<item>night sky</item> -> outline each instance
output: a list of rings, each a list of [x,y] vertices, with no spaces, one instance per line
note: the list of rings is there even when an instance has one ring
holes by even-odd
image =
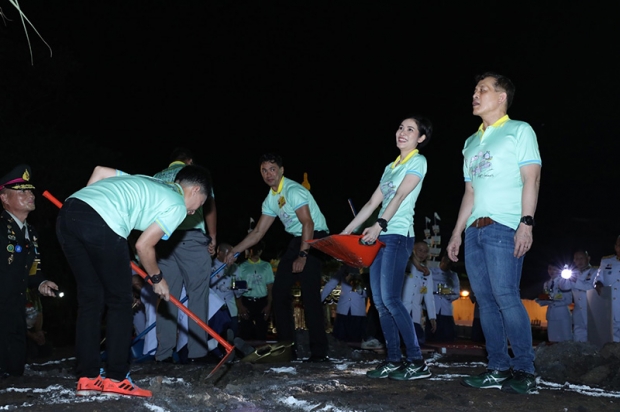
[[[510,117],[529,122],[537,132],[543,165],[534,247],[525,260],[524,283],[544,281],[547,263],[568,264],[575,247],[586,247],[597,266],[602,255],[611,254],[620,228],[616,213],[619,145],[615,119],[618,109],[617,31],[611,9],[584,8],[584,2],[498,2],[484,1],[454,2],[326,1],[106,1],[58,0],[51,2],[21,1],[22,9],[53,50],[53,57],[34,32],[29,30],[35,65],[31,65],[25,34],[14,7],[6,0],[0,0],[0,6],[10,20],[0,26],[0,119],[3,170],[21,161],[31,163],[38,186],[62,199],[84,185],[94,165],[103,164],[133,173],[152,174],[167,166],[169,152],[179,144],[194,150],[197,163],[208,166],[213,176],[219,219],[219,241],[238,242],[247,230],[250,216],[258,220],[261,202],[269,190],[260,177],[257,159],[262,152],[275,151],[284,156],[285,176],[301,182],[305,172],[333,233],[339,233],[352,217],[348,199],[359,209],[371,195],[386,164],[396,159],[395,132],[401,120],[411,113],[423,113],[434,122],[434,136],[423,152],[430,165],[416,209],[416,232],[421,237],[425,216],[439,215],[445,247],[453,226],[464,189],[461,150],[465,139],[477,129],[481,120],[470,113],[475,75],[491,69],[509,76],[517,86]],[[278,221],[266,240],[273,254],[287,241]],[[55,210],[39,197],[39,220],[54,216]]]

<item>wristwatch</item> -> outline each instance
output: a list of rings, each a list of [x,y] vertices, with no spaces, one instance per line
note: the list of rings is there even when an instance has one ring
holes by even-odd
[[[152,275],[149,275],[148,278],[151,282],[152,284],[156,284],[161,282],[163,278],[162,275],[161,271],[160,273]]]
[[[535,221],[533,217],[528,215],[529,216],[524,216],[520,219],[520,223],[522,223],[529,226],[533,226],[535,225]]]
[[[388,223],[385,219],[381,218],[378,218],[376,222],[381,228],[383,232],[387,232],[388,224]]]
[[[306,258],[308,257],[309,253],[308,251],[304,250],[303,250],[299,252],[299,257]]]

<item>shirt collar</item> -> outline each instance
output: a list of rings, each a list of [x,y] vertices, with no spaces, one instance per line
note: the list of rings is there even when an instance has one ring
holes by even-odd
[[[509,120],[510,120],[508,115],[506,114],[495,122],[495,123],[489,126],[490,127],[492,127],[497,128],[502,126]],[[480,123],[482,124],[480,125],[478,131],[484,133],[485,129],[484,128],[484,123]]]
[[[278,189],[277,191],[273,191],[273,189],[271,189],[271,194],[274,195],[280,194],[283,188],[284,178],[284,176],[282,176],[282,177],[279,184]]]
[[[14,215],[11,212],[7,211],[6,211],[15,221],[18,225],[21,230],[26,223],[26,221],[22,222]]]
[[[406,156],[404,160],[403,160],[398,164],[402,164],[405,163],[412,157],[418,154],[419,153],[419,149],[415,149]],[[392,170],[395,166],[397,162],[398,163],[400,159],[400,154],[392,164],[391,166]]]

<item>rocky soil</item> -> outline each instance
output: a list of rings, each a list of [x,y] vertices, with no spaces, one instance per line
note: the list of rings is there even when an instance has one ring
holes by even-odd
[[[182,365],[151,362],[133,363],[131,376],[138,385],[153,392],[153,398],[111,398],[103,396],[76,397],[74,393],[76,381],[73,371],[75,364],[71,348],[55,349],[51,358],[29,364],[24,377],[11,377],[0,381],[0,410],[41,411],[87,411],[130,410],[134,412],[153,411],[423,411],[620,411],[620,392],[615,391],[616,377],[615,350],[597,351],[595,347],[587,351],[578,344],[542,344],[537,346],[538,392],[530,395],[511,395],[494,389],[478,390],[462,386],[459,381],[462,376],[485,371],[484,348],[469,344],[444,345],[446,354],[439,347],[423,350],[433,374],[431,378],[419,381],[399,382],[387,379],[375,380],[366,377],[365,372],[384,359],[384,355],[371,351],[358,350],[330,339],[330,362],[312,364],[299,361],[265,364],[253,364],[237,360],[224,365],[209,377],[216,365],[207,363]],[[591,367],[576,361],[584,358]],[[575,373],[578,367],[582,373]]]

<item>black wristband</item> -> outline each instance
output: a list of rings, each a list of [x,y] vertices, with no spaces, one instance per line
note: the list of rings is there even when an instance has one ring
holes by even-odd
[[[388,224],[388,223],[385,219],[381,218],[377,219],[376,223],[378,223],[380,227],[381,227],[383,232],[387,232]]]

